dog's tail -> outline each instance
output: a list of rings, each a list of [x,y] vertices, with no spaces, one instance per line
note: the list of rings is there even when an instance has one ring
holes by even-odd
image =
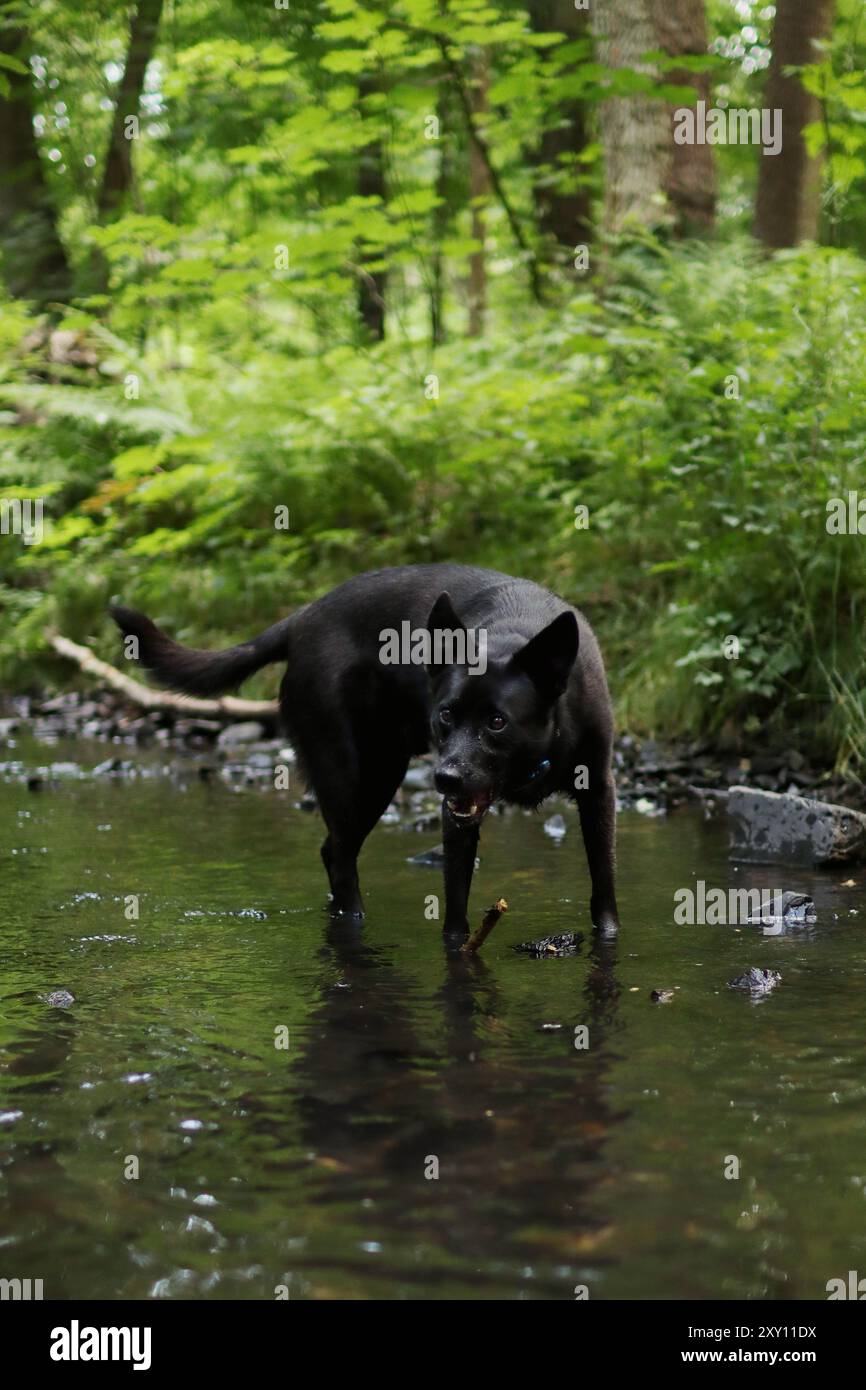
[[[135,638],[137,646],[127,654],[136,659],[164,685],[179,692],[204,696],[215,696],[235,688],[256,671],[267,664],[288,659],[287,640],[291,618],[283,619],[249,642],[216,652],[187,648],[173,641],[142,613],[122,606],[111,606],[111,615],[126,638]]]

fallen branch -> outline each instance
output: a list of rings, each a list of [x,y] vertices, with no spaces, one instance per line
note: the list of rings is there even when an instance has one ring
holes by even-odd
[[[56,652],[77,664],[86,674],[94,676],[139,706],[151,710],[168,710],[184,715],[223,719],[229,721],[248,719],[273,719],[279,712],[278,701],[257,701],[228,696],[217,699],[200,698],[166,691],[155,690],[128,676],[98,657],[88,649],[59,634],[47,633],[48,640]]]
[[[499,919],[508,908],[507,900],[500,898],[487,910],[480,926],[471,937],[461,948],[461,953],[465,955],[475,955]]]

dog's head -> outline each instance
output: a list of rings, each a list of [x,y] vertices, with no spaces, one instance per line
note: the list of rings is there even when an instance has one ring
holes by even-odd
[[[434,780],[454,818],[469,823],[479,823],[494,800],[518,793],[531,783],[548,751],[553,734],[555,705],[566,687],[578,651],[579,631],[574,612],[564,611],[507,659],[490,661],[482,672],[463,662],[430,665],[432,738],[439,755]],[[440,595],[427,621],[431,638],[442,631],[467,633],[447,594]],[[478,642],[465,644],[476,651]]]

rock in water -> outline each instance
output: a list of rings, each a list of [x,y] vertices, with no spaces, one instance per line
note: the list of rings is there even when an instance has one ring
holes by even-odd
[[[536,958],[551,957],[559,957],[578,954],[583,937],[581,933],[566,932],[559,934],[553,935],[534,941],[519,943],[512,948],[516,951],[527,953]]]
[[[228,725],[220,733],[217,740],[218,746],[222,748],[230,748],[245,744],[259,741],[264,738],[265,731],[263,725],[255,721],[246,721]]]
[[[776,970],[750,967],[744,974],[729,982],[729,987],[748,991],[754,995],[768,994],[781,980],[781,974]]]
[[[732,787],[728,799],[731,839],[730,853],[732,858],[755,863],[784,862],[814,865],[838,864],[862,857],[866,852],[866,814],[830,803],[810,800],[790,793],[780,794],[742,787]]]
[[[817,921],[814,901],[808,895],[787,891],[779,894],[773,893],[767,902],[762,904],[761,910],[747,919],[747,924],[772,926],[779,925],[802,925]]]
[[[564,817],[559,813],[550,817],[543,825],[544,833],[554,840],[558,840],[564,837],[568,831]]]
[[[69,991],[63,989],[50,992],[46,995],[40,996],[42,1002],[52,1007],[59,1008],[68,1008],[75,1002],[74,997]]]
[[[428,867],[441,867],[444,863],[444,847],[440,844],[408,858],[407,862],[411,864]]]

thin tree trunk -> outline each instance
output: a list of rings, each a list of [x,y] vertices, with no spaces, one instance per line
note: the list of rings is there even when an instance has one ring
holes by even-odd
[[[56,214],[50,195],[33,128],[33,95],[30,74],[3,69],[3,75],[9,91],[0,93],[0,246],[3,276],[10,294],[42,303],[54,300],[66,302],[72,295],[72,278],[69,263],[58,232]],[[0,33],[0,51],[24,63],[28,57],[28,34],[21,28],[1,28]]]
[[[438,167],[436,185],[437,205],[433,214],[433,249],[431,263],[430,308],[430,321],[431,341],[435,347],[445,342],[444,310],[444,293],[445,283],[444,260],[441,248],[444,240],[448,234],[452,218],[451,200],[453,177],[452,141],[453,135],[450,125],[450,105],[447,98],[447,85],[444,79],[440,85],[437,101],[438,139]]]
[[[617,233],[631,220],[648,227],[665,221],[667,216],[664,195],[670,140],[668,111],[665,104],[647,92],[611,98],[601,103],[599,115],[605,167],[605,229],[608,235]],[[590,12],[599,61],[608,68],[621,68],[654,74],[654,69],[643,60],[643,55],[658,48],[648,0],[595,0]]]
[[[358,305],[360,317],[368,335],[376,341],[384,341],[386,329],[386,298],[387,272],[381,268],[371,272],[364,268],[364,260],[380,260],[378,252],[366,257],[362,248],[361,257],[361,273],[358,290]],[[361,197],[379,199],[383,205],[387,199],[384,156],[380,139],[377,137],[361,149],[358,167],[358,192]],[[359,95],[363,104],[363,97],[378,90],[378,85],[374,78],[362,76],[359,85]]]
[[[676,219],[675,229],[680,236],[707,232],[714,226],[716,205],[716,176],[714,147],[706,143],[678,144],[673,141],[673,113],[676,107],[670,106],[670,159],[666,174],[666,191]],[[651,0],[659,47],[670,56],[706,56],[708,49],[704,0]],[[679,85],[688,85],[694,88],[697,99],[710,104],[710,77],[708,72],[690,72],[685,69],[673,69],[666,74],[666,81]]]
[[[575,99],[562,103],[549,117],[550,124],[544,129],[535,158],[534,194],[538,226],[556,260],[556,248],[568,248],[570,253],[576,244],[588,243],[592,232],[590,191],[585,181],[580,179],[581,167],[577,158],[589,143],[588,114],[584,102]],[[560,32],[568,43],[591,37],[588,11],[576,9],[572,0],[532,0],[529,6],[530,22],[534,33]]]
[[[139,0],[131,20],[125,67],[117,93],[108,150],[97,203],[97,214],[100,221],[106,221],[121,208],[131,190],[133,177],[132,154],[133,140],[127,137],[127,121],[130,116],[138,118],[146,71],[155,50],[163,0]]]
[[[454,91],[461,105],[469,137],[484,166],[490,188],[502,207],[515,240],[526,260],[533,299],[538,303],[542,302],[541,284],[534,238],[528,236],[492,159],[490,151],[473,113],[472,95],[468,88],[460,65],[452,56],[448,41],[442,34],[436,34],[436,41],[446,68],[451,75]]]
[[[471,212],[471,237],[480,243],[479,249],[471,253],[469,260],[468,293],[469,316],[467,334],[470,338],[483,336],[487,302],[486,252],[486,220],[485,205],[490,193],[490,180],[487,164],[476,142],[470,140],[468,149],[469,167],[469,189]],[[475,126],[483,128],[483,119],[487,109],[487,95],[489,87],[489,56],[486,50],[480,49],[473,63],[472,116]]]
[[[767,108],[782,111],[782,149],[776,156],[760,155],[755,221],[755,233],[768,248],[790,247],[818,237],[824,159],[822,155],[809,156],[802,133],[805,126],[822,118],[819,99],[806,91],[797,76],[785,76],[784,68],[818,62],[821,54],[813,42],[830,36],[834,14],[834,0],[778,0],[772,36],[772,53],[764,99]]]

